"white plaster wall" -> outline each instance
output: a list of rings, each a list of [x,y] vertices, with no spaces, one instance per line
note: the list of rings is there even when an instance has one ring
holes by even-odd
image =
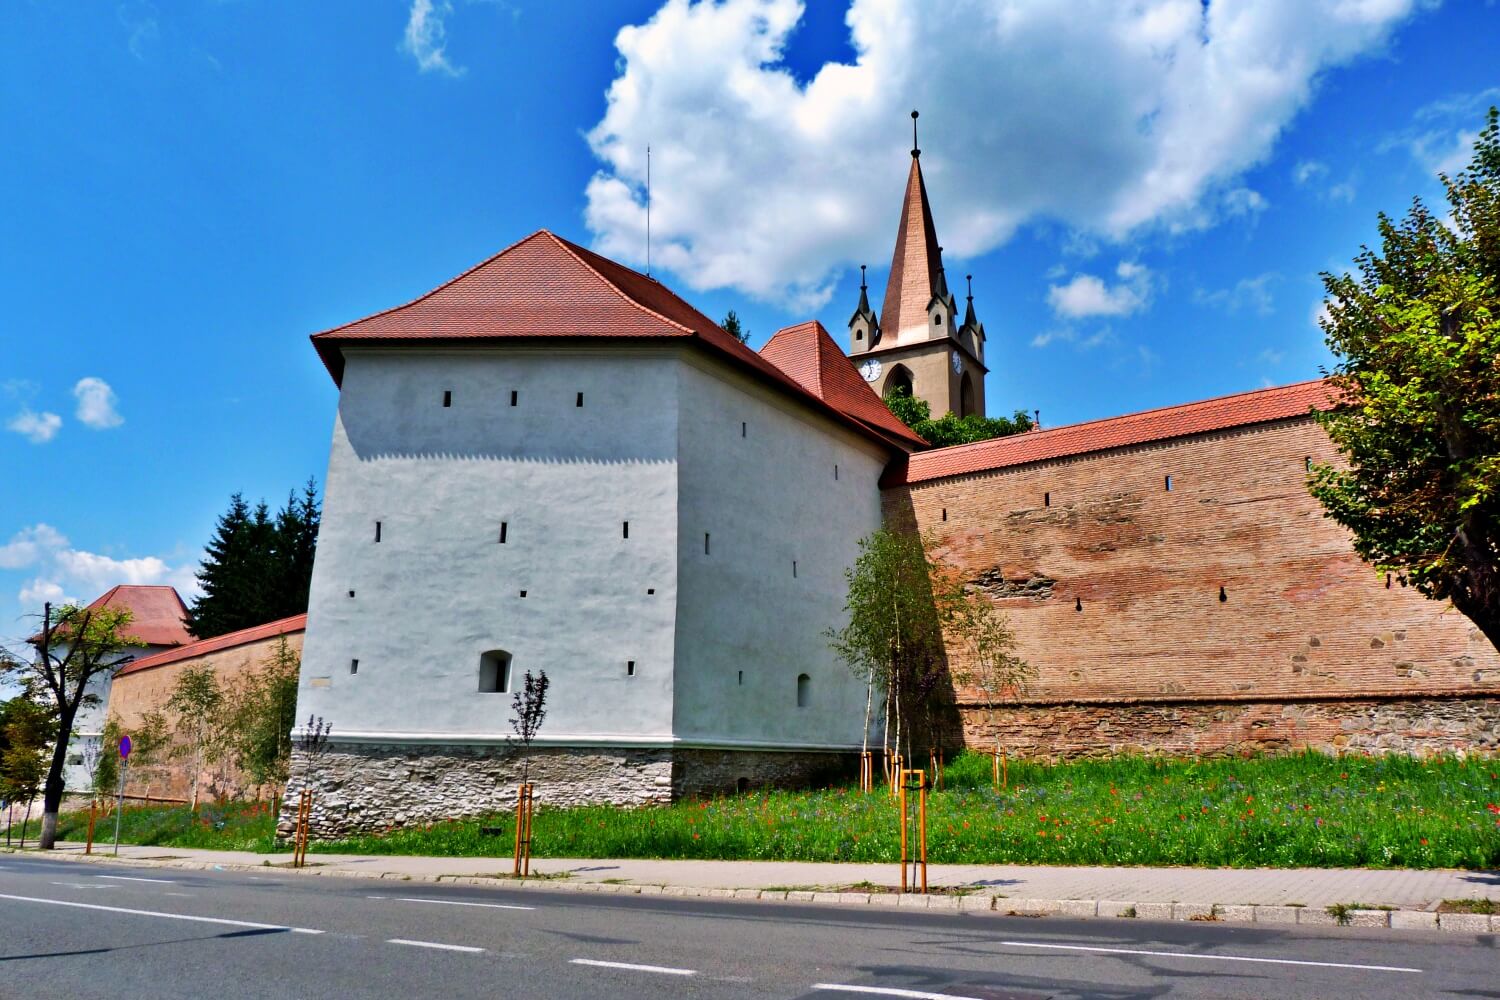
[[[680,740],[716,745],[858,748],[863,728],[865,689],[829,649],[824,631],[844,623],[845,570],[858,556],[857,540],[881,525],[879,479],[888,457],[879,447],[731,370],[702,358],[683,365],[678,397],[680,402],[678,518],[680,537],[674,730]],[[810,706],[796,707],[796,677],[805,672],[812,680]],[[704,553],[703,534],[711,534],[709,554]]]
[[[435,352],[393,349],[349,351],[331,451],[302,665],[298,717],[323,716],[339,737],[450,742],[499,741],[510,732],[511,695],[478,692],[479,654],[495,647],[512,652],[515,684],[527,669],[545,669],[552,683],[541,741],[665,742],[672,727],[677,481],[677,351],[615,345],[604,351],[558,347]],[[497,541],[501,521],[508,522],[507,543]],[[454,393],[451,408],[441,406],[444,390]],[[374,543],[375,521],[382,521],[382,542]],[[625,676],[629,659],[636,660],[636,676]]]

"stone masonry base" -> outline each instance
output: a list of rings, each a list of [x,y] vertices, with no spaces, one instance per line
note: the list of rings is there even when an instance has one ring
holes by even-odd
[[[314,791],[310,836],[325,839],[507,811],[514,807],[521,771],[520,756],[503,746],[334,743],[314,757],[296,750],[278,826],[278,835],[291,836],[300,792],[309,785]],[[676,748],[636,749],[590,747],[547,747],[532,749],[528,770],[538,808],[598,804],[637,806],[667,803],[678,799],[764,787],[794,787],[825,782],[845,774],[852,767],[852,755],[820,752],[736,751]]]

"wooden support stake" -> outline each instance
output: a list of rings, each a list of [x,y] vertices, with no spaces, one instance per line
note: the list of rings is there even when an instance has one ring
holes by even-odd
[[[91,797],[87,837],[85,855],[92,855],[92,847],[96,817],[96,800]]]
[[[902,769],[898,783],[900,807],[901,843],[901,892],[916,891],[919,883],[921,893],[927,894],[926,812],[928,783],[926,771],[920,769],[912,770]],[[916,845],[911,845],[910,829],[911,821],[908,791],[916,791],[917,803],[917,818]]]
[[[527,782],[518,786],[516,821],[515,852],[513,875],[519,877],[528,877],[534,812],[533,783]]]
[[[862,793],[868,793],[873,790],[873,753],[869,751],[863,751],[861,755],[860,768],[860,789]]]

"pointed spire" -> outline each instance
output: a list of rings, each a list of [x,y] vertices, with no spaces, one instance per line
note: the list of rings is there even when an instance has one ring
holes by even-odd
[[[861,272],[860,297],[857,308],[848,323],[851,327],[862,318],[866,321],[870,333],[869,346],[873,347],[879,340],[879,328],[878,319],[869,303],[866,279],[866,271],[867,265],[861,264],[860,268]]]
[[[966,275],[967,289],[967,304],[965,316],[963,323],[963,328],[972,328],[978,325],[976,315],[973,304],[972,281],[972,274]]]
[[[913,153],[880,320],[882,331],[899,337],[919,331],[923,339],[927,338],[930,319],[927,309],[939,290],[945,288],[940,272],[941,258],[921,168],[915,133],[916,112],[913,116],[914,140]]]

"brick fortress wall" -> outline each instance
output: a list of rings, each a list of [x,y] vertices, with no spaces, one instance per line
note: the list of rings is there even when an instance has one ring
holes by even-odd
[[[1306,460],[1333,461],[1337,455],[1328,437],[1307,417],[886,489],[886,517],[896,524],[915,525],[941,540],[940,551],[1009,615],[1024,656],[1039,674],[1023,703],[999,711],[993,728],[974,691],[957,691],[965,742],[987,746],[995,736],[1024,753],[1075,755],[1123,750],[1208,753],[1312,747],[1403,750],[1500,748],[1500,655],[1458,611],[1387,581],[1355,555],[1346,532],[1327,518],[1305,487]]]

